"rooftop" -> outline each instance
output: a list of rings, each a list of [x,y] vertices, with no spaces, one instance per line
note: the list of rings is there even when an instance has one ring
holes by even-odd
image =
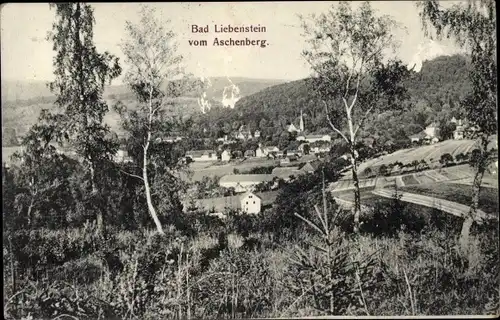
[[[232,175],[227,175],[222,177],[219,182],[222,183],[227,183],[236,182],[234,183],[243,182],[255,182],[253,183],[267,182],[272,181],[274,177],[272,174],[234,174]]]

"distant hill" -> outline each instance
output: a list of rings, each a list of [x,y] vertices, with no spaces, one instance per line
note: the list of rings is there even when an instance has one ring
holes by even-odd
[[[2,91],[1,96],[2,102],[19,103],[23,105],[38,102],[42,102],[53,101],[54,96],[47,87],[47,81],[24,81],[2,80],[1,87]],[[284,80],[264,79],[258,79],[239,77],[230,78],[224,77],[210,77],[211,86],[207,90],[207,98],[221,101],[224,88],[233,84],[239,87],[241,97],[246,96],[257,92],[265,88],[286,82]],[[126,85],[123,84],[119,85],[106,86],[104,97],[117,96],[125,98],[132,97],[130,90]]]
[[[16,129],[20,133],[27,131],[30,126],[34,124],[40,112],[44,108],[51,109],[55,100],[55,96],[47,89],[46,82],[40,81],[16,81],[2,80],[2,127],[11,127]],[[285,82],[281,80],[257,79],[240,77],[230,78],[231,80],[225,77],[213,77],[209,78],[212,85],[207,89],[207,98],[212,101],[212,105],[219,105],[222,99],[222,94],[225,87],[231,85],[231,82],[239,88],[241,97],[255,93],[267,87]],[[134,103],[134,97],[132,93],[126,85],[112,85],[106,87],[104,95],[111,110],[111,105],[116,98],[126,103]],[[183,115],[195,113],[200,110],[197,100],[198,96],[190,93],[185,96],[178,99]],[[111,111],[106,115],[105,120],[114,130],[119,131],[118,119],[118,115]]]

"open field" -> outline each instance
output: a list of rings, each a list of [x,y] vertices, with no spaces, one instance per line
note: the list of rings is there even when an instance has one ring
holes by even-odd
[[[360,164],[358,168],[358,172],[361,179],[364,175],[363,173],[366,168],[371,168],[372,171],[377,172],[379,167],[383,164],[387,165],[398,161],[404,164],[410,163],[415,160],[425,160],[431,167],[434,166],[439,165],[439,160],[442,154],[449,153],[454,157],[461,153],[466,153],[472,151],[476,145],[477,141],[475,140],[447,140],[435,144],[416,147],[407,149],[399,150],[393,153],[369,160]],[[490,144],[487,148],[497,148],[497,135],[492,135]],[[351,173],[347,172],[344,178],[349,180],[352,176]]]
[[[233,160],[233,161],[224,163],[212,161],[200,162],[194,162],[190,164],[190,169],[192,170],[193,174],[191,178],[192,181],[200,181],[204,176],[213,177],[217,176],[219,177],[234,173],[234,169],[244,172],[259,167],[280,166],[279,159],[255,158],[249,158],[242,160]],[[308,161],[316,158],[313,156],[304,156],[295,161],[291,162],[289,166],[301,166]]]
[[[468,206],[471,202],[472,188],[457,184],[447,183],[432,183],[430,184],[424,184],[420,185],[406,186],[400,189],[402,191],[429,196],[440,199],[443,199],[455,202]],[[498,190],[486,187],[482,187],[480,192],[479,207],[484,212],[498,216],[498,208],[499,203],[498,196]]]

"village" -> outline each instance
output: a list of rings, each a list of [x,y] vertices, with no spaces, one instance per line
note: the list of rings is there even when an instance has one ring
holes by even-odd
[[[280,182],[287,183],[302,175],[313,174],[332,149],[332,136],[328,134],[311,134],[307,132],[305,122],[301,112],[298,124],[290,123],[286,129],[289,134],[295,136],[295,141],[299,144],[296,149],[285,148],[280,150],[277,145],[263,145],[261,137],[261,133],[258,129],[252,132],[242,125],[238,130],[212,141],[218,148],[209,150],[188,150],[183,159],[195,173],[195,181],[207,176],[212,176],[218,178],[218,187],[225,189],[230,196],[195,199],[188,194],[183,201],[185,211],[194,210],[203,210],[221,217],[229,210],[254,214],[260,213],[272,205],[279,191]],[[466,120],[452,117],[449,121],[455,128],[450,136],[443,137],[439,125],[435,122],[430,123],[424,130],[408,137],[410,148],[417,148],[423,145],[432,145],[440,142],[447,138],[451,140],[463,140],[469,138],[474,132],[476,128],[470,126]],[[254,149],[249,149],[244,151],[232,150],[234,146],[242,141],[253,142],[259,145]],[[115,157],[115,161],[120,162],[132,161],[125,150],[120,150]],[[175,143],[183,141],[186,137],[178,135],[164,138],[162,142]],[[253,173],[251,169],[259,167],[269,167],[272,171],[268,173]],[[347,161],[345,169],[349,169],[349,153],[344,153],[340,157]],[[370,147],[370,139],[366,139],[366,144]],[[381,156],[388,153],[384,151]]]

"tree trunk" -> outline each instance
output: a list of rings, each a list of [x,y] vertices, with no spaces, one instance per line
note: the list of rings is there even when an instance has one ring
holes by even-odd
[[[32,212],[34,205],[36,195],[34,194],[32,194],[31,200],[30,202],[30,206],[29,204],[27,214],[28,222],[28,226],[31,226],[32,222]]]
[[[354,101],[352,103],[350,108],[344,100],[346,109],[347,121],[349,129],[350,139],[349,143],[351,158],[351,162],[352,168],[351,168],[354,187],[354,206],[353,210],[354,220],[354,225],[353,229],[355,233],[359,233],[360,222],[359,224],[361,206],[360,199],[360,195],[359,182],[357,170],[357,161],[355,145],[356,141],[356,131],[354,128],[353,121],[351,113]]]
[[[463,256],[467,256],[469,250],[470,232],[471,227],[474,221],[470,216],[466,217],[462,225],[462,228],[460,237],[459,241],[460,247],[461,252]]]
[[[354,209],[353,207],[354,213],[354,232],[357,233],[359,232],[360,224],[360,210],[361,212],[360,194],[359,181],[357,171],[357,162],[356,157],[355,150],[354,147],[351,151],[351,162],[352,168],[351,168],[354,187]]]
[[[487,152],[488,138],[484,136],[481,139],[481,154],[477,162],[474,166],[476,170],[473,182],[472,189],[472,195],[470,209],[468,215],[465,219],[463,223],[459,243],[460,241],[460,247],[462,254],[466,255],[469,250],[470,233],[470,229],[477,214],[481,186],[483,177],[487,166],[488,160],[488,154]]]
[[[147,142],[144,148],[143,165],[143,178],[148,208],[148,210],[154,221],[156,226],[159,233],[163,235],[164,233],[160,220],[159,220],[155,209],[152,200],[151,192],[148,177],[147,167],[148,161],[147,155],[151,134],[152,133],[148,132]]]
[[[103,211],[102,207],[98,198],[99,197],[99,193],[95,180],[95,171],[93,163],[91,161],[89,170],[91,176],[92,200],[96,210],[96,216],[97,232],[102,235],[105,233],[105,227],[104,222]]]

